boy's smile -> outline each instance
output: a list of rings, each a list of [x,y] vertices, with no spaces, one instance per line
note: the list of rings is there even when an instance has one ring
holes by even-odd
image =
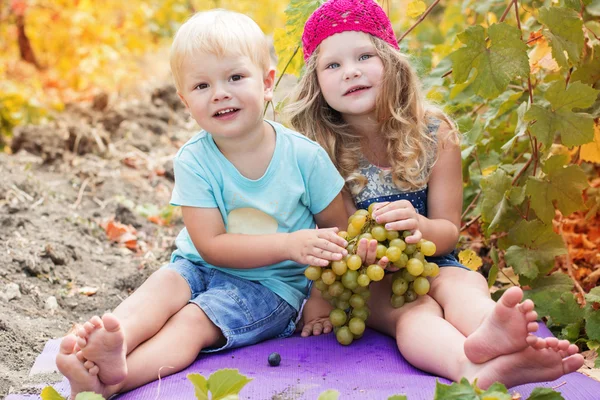
[[[266,74],[246,56],[233,54],[220,56],[208,53],[202,53],[187,57],[182,64],[182,86],[179,95],[186,105],[195,121],[205,130],[213,135],[216,140],[238,138],[257,132],[257,129],[262,128],[264,103],[272,98],[274,72],[270,71]]]

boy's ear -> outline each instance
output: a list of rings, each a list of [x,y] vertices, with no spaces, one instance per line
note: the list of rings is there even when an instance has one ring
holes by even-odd
[[[270,68],[265,76],[264,81],[264,95],[265,101],[271,101],[273,98],[273,94],[275,83],[275,70],[274,68]]]
[[[184,104],[187,109],[189,109],[188,103],[187,102],[184,97],[183,97],[179,91],[177,91],[177,94]]]

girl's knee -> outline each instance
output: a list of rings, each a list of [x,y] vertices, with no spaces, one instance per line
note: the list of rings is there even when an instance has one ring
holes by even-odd
[[[428,295],[420,296],[415,302],[404,306],[408,308],[403,315],[403,320],[409,319],[413,319],[423,317],[443,317],[443,309],[432,297]]]

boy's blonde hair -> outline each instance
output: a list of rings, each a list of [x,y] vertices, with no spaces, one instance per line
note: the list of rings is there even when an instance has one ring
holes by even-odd
[[[434,117],[447,122],[454,128],[454,124],[441,110],[427,105],[422,95],[418,78],[404,55],[380,39],[369,35],[378,55],[382,61],[384,70],[379,94],[376,101],[376,115],[380,131],[387,145],[386,159],[390,162],[393,182],[400,190],[416,190],[426,186],[432,168],[437,158],[437,141],[428,131],[428,117]],[[327,104],[319,87],[316,70],[319,47],[307,61],[305,72],[292,95],[292,103],[286,107],[289,122],[295,129],[316,141],[325,149],[355,195],[367,184],[367,179],[358,172],[359,161],[362,157],[360,138],[342,118],[341,114]],[[457,140],[456,131],[451,134],[452,140]]]
[[[243,55],[249,57],[255,65],[262,69],[266,73],[269,69],[271,64],[268,40],[258,25],[248,16],[235,12],[219,9],[195,13],[178,30],[172,43],[170,55],[170,65],[177,90],[181,91],[181,69],[185,59],[197,53],[204,53],[213,54],[219,57],[231,55]]]

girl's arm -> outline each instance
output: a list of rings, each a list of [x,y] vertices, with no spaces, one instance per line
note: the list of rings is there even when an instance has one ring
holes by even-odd
[[[182,207],[182,211],[184,222],[192,241],[199,253],[206,262],[220,267],[233,268],[255,268],[273,264],[287,260],[292,260],[302,264],[320,265],[325,266],[331,260],[339,260],[347,253],[345,249],[347,242],[336,234],[337,229],[307,229],[289,233],[280,233],[260,235],[251,235],[227,233],[219,210],[214,208]],[[332,210],[339,209],[342,203],[341,193],[318,215],[323,217],[323,222],[334,220]]]
[[[463,199],[462,168],[460,146],[452,138],[453,132],[449,124],[443,121],[437,132],[438,144],[438,160],[434,166],[428,182],[428,218],[423,216],[419,215],[419,228],[424,238],[434,242],[437,248],[436,255],[446,254],[454,250],[459,237]]]

